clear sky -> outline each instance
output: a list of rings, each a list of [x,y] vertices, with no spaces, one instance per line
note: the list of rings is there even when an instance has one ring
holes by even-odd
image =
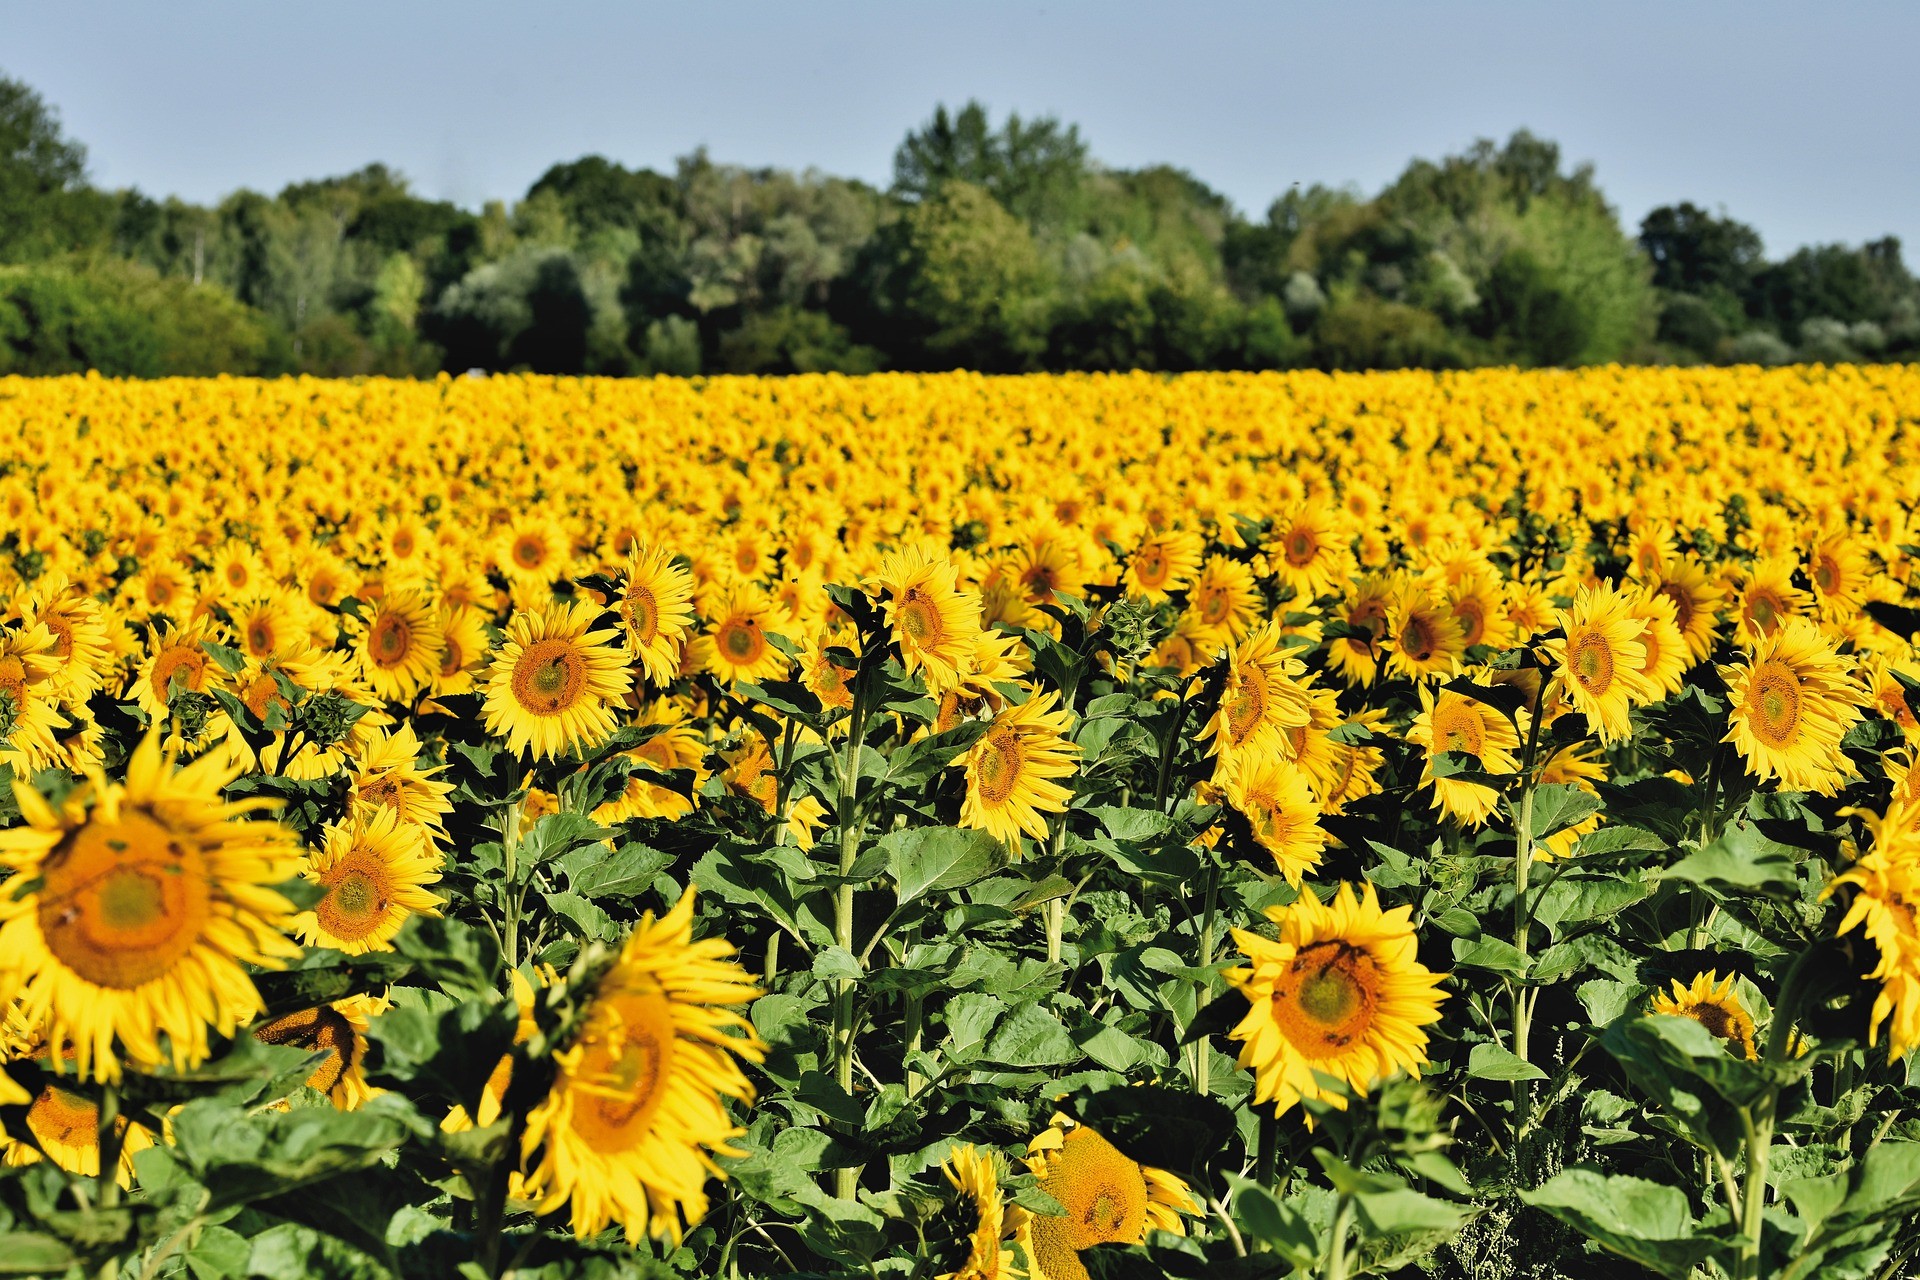
[[[1056,115],[1080,125],[1099,159],[1119,167],[1166,161],[1187,168],[1256,216],[1292,182],[1380,187],[1414,155],[1436,156],[1523,125],[1559,141],[1569,159],[1593,161],[1602,186],[1632,224],[1651,206],[1686,198],[1754,223],[1776,256],[1804,243],[1898,234],[1920,260],[1920,3],[1674,0],[1200,3],[790,0],[776,5],[730,0],[544,0],[540,3],[325,0],[0,0],[0,72],[32,83],[60,110],[68,131],[88,145],[96,182],[210,201],[242,185],[265,190],[382,160],[404,171],[421,193],[469,204],[518,197],[550,163],[594,152],[657,169],[702,143],[720,160],[822,170],[886,182],[894,145],[940,101]]]

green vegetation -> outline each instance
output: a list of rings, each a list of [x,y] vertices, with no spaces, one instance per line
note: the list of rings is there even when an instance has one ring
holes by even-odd
[[[1010,116],[996,126],[979,104],[939,110],[900,144],[889,191],[849,179],[719,164],[697,151],[665,175],[592,156],[550,168],[514,206],[492,201],[478,212],[418,197],[386,166],[288,187],[273,197],[243,189],[212,207],[88,185],[84,152],[30,87],[0,78],[0,372],[430,374],[442,368],[614,374],[974,368],[988,370],[1439,367],[1915,358],[1920,352],[1920,285],[1904,266],[1898,240],[1810,247],[1770,263],[1753,228],[1685,202],[1654,210],[1630,236],[1585,166],[1566,172],[1557,145],[1524,132],[1436,161],[1417,160],[1375,197],[1318,186],[1291,189],[1254,222],[1192,175],[1167,165],[1127,171],[1099,165],[1074,126]]]

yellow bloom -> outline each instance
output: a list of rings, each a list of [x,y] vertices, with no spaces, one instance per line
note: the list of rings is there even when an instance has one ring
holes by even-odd
[[[509,749],[520,755],[531,752],[536,759],[583,751],[608,738],[617,726],[613,705],[629,691],[633,682],[611,630],[590,631],[599,610],[588,602],[552,606],[539,613],[515,613],[489,671],[486,686],[485,717],[488,732],[505,738]]]
[[[435,915],[442,901],[425,887],[440,879],[440,859],[430,849],[421,828],[399,822],[394,808],[381,807],[368,819],[329,826],[323,847],[310,855],[304,876],[323,891],[318,903],[298,915],[292,924],[307,945],[334,948],[351,955],[390,949],[392,939],[412,914]]]
[[[1044,814],[1066,811],[1072,792],[1055,780],[1073,776],[1079,749],[1069,740],[1071,711],[1056,707],[1059,695],[1049,691],[1031,694],[1025,702],[1011,705],[996,715],[989,730],[964,756],[968,787],[960,815],[962,826],[985,830],[1010,847],[1016,847],[1022,833],[1042,841],[1048,833]]]
[[[1748,1060],[1757,1059],[1754,1022],[1735,992],[1733,974],[1721,981],[1715,971],[1697,974],[1691,985],[1674,978],[1671,993],[1657,992],[1650,1003],[1650,1013],[1689,1018],[1698,1022],[1740,1056]]]
[[[1655,687],[1642,672],[1647,664],[1643,638],[1648,624],[1632,613],[1633,597],[1603,587],[1578,589],[1572,608],[1557,615],[1566,637],[1548,640],[1543,647],[1557,666],[1560,683],[1572,704],[1605,745],[1624,740],[1631,733],[1630,707],[1650,700]]]
[[[1041,1187],[1065,1208],[1064,1215],[1037,1215],[1015,1208],[1015,1235],[1032,1280],[1088,1280],[1089,1273],[1077,1255],[1083,1250],[1105,1243],[1136,1244],[1144,1242],[1148,1229],[1186,1234],[1181,1214],[1198,1214],[1201,1210],[1184,1181],[1174,1174],[1138,1163],[1123,1154],[1098,1132],[1058,1116],[1051,1126],[1029,1142],[1027,1165]]]
[[[1783,787],[1832,795],[1854,771],[1839,747],[1848,729],[1860,719],[1864,692],[1849,674],[1847,661],[1831,649],[1812,620],[1791,617],[1761,639],[1745,663],[1719,668],[1732,704],[1729,730],[1723,741],[1733,742],[1754,777],[1778,780]]]

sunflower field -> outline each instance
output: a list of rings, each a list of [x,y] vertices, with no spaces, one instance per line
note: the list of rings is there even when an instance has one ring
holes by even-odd
[[[420,1280],[826,1277],[958,1280],[1283,1276],[1885,1278],[1920,1273],[1920,599],[1920,367],[1456,373],[413,381],[0,379],[0,1276]]]

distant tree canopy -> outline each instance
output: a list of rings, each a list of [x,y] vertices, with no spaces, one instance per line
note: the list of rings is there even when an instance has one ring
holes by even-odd
[[[1254,220],[1188,172],[1166,165],[1124,171],[1099,164],[1077,128],[1050,117],[993,119],[980,103],[938,108],[898,146],[887,191],[849,178],[720,164],[698,150],[664,174],[591,155],[550,167],[517,202],[472,210],[415,195],[403,176],[381,164],[265,194],[239,190],[212,207],[89,185],[82,148],[33,89],[0,77],[0,372],[430,374],[443,368],[615,374],[973,368],[982,370],[1453,367],[1481,365],[1920,357],[1920,291],[1895,240],[1809,247],[1770,263],[1753,228],[1685,201],[1655,210],[1629,235],[1586,166],[1568,168],[1556,144],[1523,131],[1437,160],[1416,160],[1379,194],[1294,185]]]

